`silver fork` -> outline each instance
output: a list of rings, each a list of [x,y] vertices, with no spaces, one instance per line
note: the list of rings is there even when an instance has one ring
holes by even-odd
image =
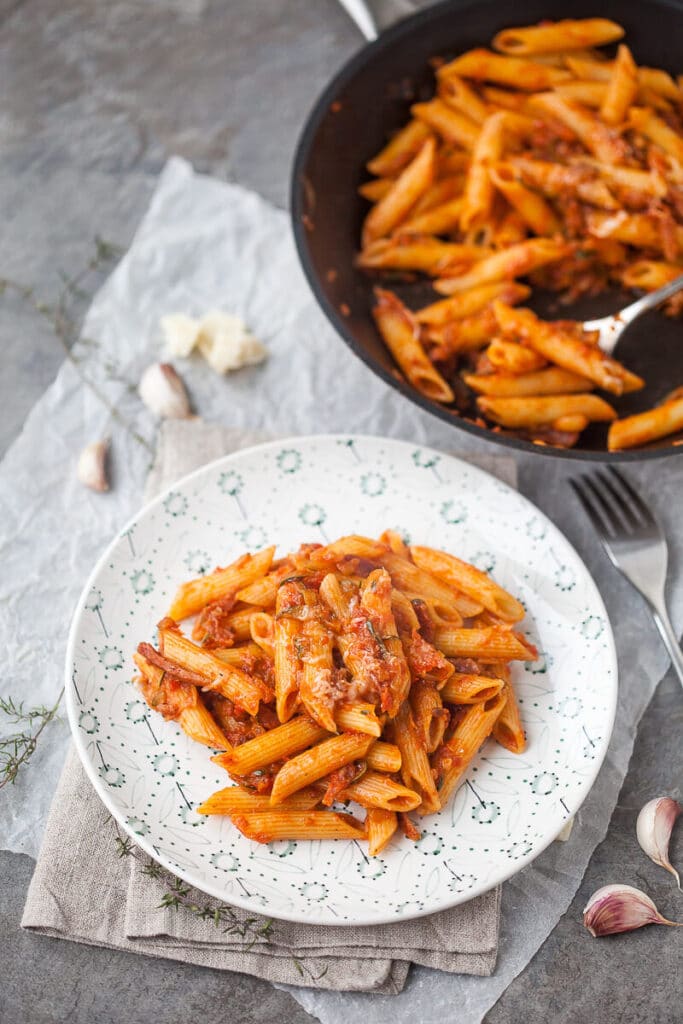
[[[607,356],[612,354],[623,333],[631,323],[644,313],[655,308],[667,299],[678,293],[683,287],[683,274],[677,278],[653,292],[643,296],[613,315],[583,322],[583,330],[589,332],[598,331],[597,345]]]
[[[666,606],[665,591],[668,557],[668,548],[662,529],[648,507],[626,478],[614,468],[572,479],[570,483],[594,527],[611,562],[641,594],[649,605],[657,627],[682,685],[683,681],[683,655],[671,623]]]

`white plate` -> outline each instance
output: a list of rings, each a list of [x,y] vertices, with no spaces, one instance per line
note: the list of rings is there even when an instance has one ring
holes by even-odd
[[[617,675],[613,637],[602,600],[584,564],[564,537],[534,505],[499,480],[460,460],[407,443],[373,437],[321,436],[271,443],[228,456],[193,473],[140,512],[103,555],[84,589],[71,628],[66,665],[67,706],[74,740],[92,783],[114,817],[144,850],[184,880],[224,901],[277,918],[321,924],[370,924],[396,921],[439,911],[476,896],[517,872],[550,844],[587,795],[604,757],[615,714]],[[539,662],[526,666],[515,663],[513,677],[529,742],[524,754],[516,757],[489,740],[458,791],[440,813],[420,820],[423,836],[417,844],[397,837],[380,857],[368,858],[361,844],[347,841],[254,843],[241,836],[227,819],[199,817],[192,808],[229,780],[209,759],[209,751],[149,710],[132,683],[132,654],[140,640],[152,640],[179,582],[273,542],[283,554],[305,541],[323,541],[354,532],[376,536],[385,528],[395,528],[412,541],[445,549],[476,564],[522,600],[529,611],[522,628],[542,652]]]

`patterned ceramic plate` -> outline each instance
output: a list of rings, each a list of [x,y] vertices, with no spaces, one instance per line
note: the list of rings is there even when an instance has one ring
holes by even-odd
[[[376,437],[324,437],[296,438],[245,450],[202,468],[145,508],[109,547],[86,585],[71,628],[66,669],[68,712],[76,745],[94,787],[115,818],[142,848],[181,878],[227,902],[278,918],[327,924],[373,924],[425,915],[465,901],[509,877],[539,854],[556,836],[587,795],[604,757],[613,723],[617,688],[615,646],[604,605],[585,567],[569,543],[533,504],[492,476],[457,459],[406,443]],[[396,837],[383,854],[370,860],[361,845],[349,841],[253,843],[240,835],[227,819],[199,817],[192,808],[227,782],[225,773],[210,761],[208,751],[148,709],[131,681],[133,652],[141,639],[154,639],[154,624],[164,615],[179,582],[273,542],[285,553],[305,541],[324,541],[353,532],[376,536],[385,528],[394,528],[411,541],[446,549],[490,572],[529,609],[523,627],[542,653],[539,661],[525,667],[515,662],[514,680],[529,741],[525,754],[516,757],[489,740],[457,793],[440,813],[423,819],[424,833],[418,844]]]

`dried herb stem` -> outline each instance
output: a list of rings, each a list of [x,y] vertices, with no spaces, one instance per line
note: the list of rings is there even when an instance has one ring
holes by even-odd
[[[15,782],[21,767],[28,763],[36,748],[39,738],[46,727],[56,716],[65,690],[62,689],[53,707],[39,706],[26,709],[23,702],[16,703],[12,697],[0,698],[0,711],[12,725],[24,726],[21,730],[0,739],[0,789],[6,785]]]
[[[125,418],[100,387],[84,370],[78,357],[73,350],[79,334],[79,325],[71,310],[72,303],[86,301],[91,297],[91,293],[82,287],[90,276],[102,270],[105,265],[121,255],[122,249],[96,236],[94,253],[83,268],[70,278],[60,271],[62,286],[54,303],[47,302],[38,297],[34,288],[8,278],[0,278],[0,294],[10,291],[16,294],[36,313],[48,322],[65,355],[78,374],[84,384],[107,410],[112,419],[126,430],[134,440],[151,453],[153,449],[151,445]],[[87,338],[80,338],[81,344],[97,347],[97,342]],[[112,370],[108,370],[112,379],[118,379]]]

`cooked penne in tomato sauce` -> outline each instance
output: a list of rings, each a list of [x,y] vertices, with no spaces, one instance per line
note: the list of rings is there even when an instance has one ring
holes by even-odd
[[[275,548],[244,556],[206,576],[180,585],[170,610],[194,610],[195,622],[186,624],[192,640],[170,615],[158,622],[156,645],[143,640],[134,654],[138,686],[146,702],[195,741],[215,750],[211,760],[227,773],[226,786],[202,799],[197,814],[226,817],[250,840],[266,843],[282,839],[348,839],[367,841],[370,856],[381,854],[396,833],[417,840],[421,832],[407,814],[428,815],[440,810],[489,736],[520,753],[526,741],[508,663],[535,660],[537,651],[521,630],[525,607],[487,573],[452,554],[425,546],[411,546],[396,531],[386,529],[377,540],[353,534],[325,544],[302,544],[298,550],[274,562]]]
[[[541,319],[520,306],[542,289],[561,293],[563,305],[612,287],[649,292],[683,275],[683,83],[660,69],[640,66],[619,23],[594,16],[502,29],[491,42],[436,64],[434,95],[410,106],[408,122],[366,166],[373,177],[358,188],[367,204],[356,266],[376,282],[374,315],[377,329],[403,376],[419,393],[481,427],[543,445],[571,448],[589,428],[592,440],[613,451],[645,445],[675,435],[674,444],[683,442],[680,418],[672,408],[642,408],[622,421],[609,398],[641,389],[645,382],[615,359],[605,357],[579,321]],[[677,294],[662,309],[670,317],[681,314],[683,299]],[[436,297],[426,302],[423,278],[430,279]],[[590,397],[593,388],[608,394]],[[598,47],[613,46],[610,56]]]

